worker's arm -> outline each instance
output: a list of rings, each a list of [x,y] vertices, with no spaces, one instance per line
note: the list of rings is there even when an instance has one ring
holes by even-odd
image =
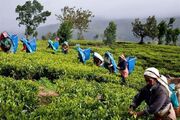
[[[124,62],[120,62],[118,65],[118,69],[121,70],[125,70],[127,65],[126,62],[127,61],[122,61]]]
[[[151,96],[152,101],[151,105],[149,105],[145,111],[145,114],[153,114],[159,112],[159,111],[162,107],[166,101],[168,96],[167,95],[163,90],[164,89],[160,89],[160,90],[155,92],[155,94],[154,92],[152,98]]]
[[[132,104],[130,106],[131,109],[135,110],[141,103],[141,102],[145,100],[145,96],[149,95],[148,94],[147,90],[148,92],[147,86],[146,86],[142,88],[139,92],[134,98]]]

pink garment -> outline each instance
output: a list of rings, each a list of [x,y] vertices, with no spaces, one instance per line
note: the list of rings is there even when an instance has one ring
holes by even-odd
[[[129,73],[128,72],[127,65],[125,70],[121,70],[120,72],[123,77],[126,78],[127,78]]]
[[[125,78],[127,78],[129,73],[127,68],[127,64],[125,70],[120,70],[121,75]],[[119,57],[125,61],[127,61],[124,55],[125,54],[123,54]]]
[[[58,41],[60,40],[59,37],[56,37],[55,40]]]

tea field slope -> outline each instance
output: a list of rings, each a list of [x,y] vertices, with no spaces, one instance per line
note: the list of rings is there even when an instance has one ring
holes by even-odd
[[[20,42],[17,54],[7,54],[0,51],[0,118],[3,119],[66,119],[120,119],[135,119],[127,114],[127,110],[131,102],[134,95],[139,91],[136,91],[145,84],[143,77],[143,73],[146,68],[152,66],[157,67],[162,74],[167,74],[174,76],[180,77],[180,53],[179,55],[180,47],[172,46],[143,45],[139,45],[134,43],[118,43],[110,47],[104,46],[101,42],[91,41],[78,41],[72,40],[70,43],[70,50],[68,54],[61,53],[61,49],[55,53],[51,49],[47,49],[47,41],[37,41],[37,51],[31,54],[20,51],[22,45]],[[84,64],[80,63],[77,58],[76,44],[80,44],[82,48],[90,48],[95,51],[96,51],[102,55],[107,51],[112,53],[116,61],[118,60],[118,56],[124,52],[126,56],[133,56],[137,57],[135,69],[132,74],[130,74],[127,80],[128,86],[120,85],[119,79],[120,80],[119,74],[110,74],[106,69],[95,66],[92,61],[92,58]],[[141,109],[146,106],[142,104],[139,109]],[[43,91],[45,95],[40,95]],[[143,119],[150,119],[148,118],[140,118]]]

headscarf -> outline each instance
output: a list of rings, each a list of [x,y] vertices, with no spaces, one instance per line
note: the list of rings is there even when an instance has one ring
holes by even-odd
[[[8,33],[6,32],[1,33],[3,34],[4,38],[7,38],[8,37]]]
[[[66,40],[63,44],[68,46],[68,42]]]
[[[167,89],[169,97],[171,96],[171,91],[169,90],[168,81],[167,83],[167,78],[165,76],[161,75],[160,76],[159,70],[153,67],[149,67],[151,68],[147,68],[144,73],[144,75],[157,79],[157,81]]]
[[[101,60],[103,63],[104,60],[102,56],[96,52],[94,52],[94,56]]]
[[[126,59],[124,55],[125,54],[120,54],[122,55],[118,57],[126,61]]]
[[[61,39],[58,37],[56,37],[55,40],[58,41]]]

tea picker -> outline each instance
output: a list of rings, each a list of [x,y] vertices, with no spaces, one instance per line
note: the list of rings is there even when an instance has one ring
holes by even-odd
[[[105,52],[104,57],[104,67],[109,70],[110,73],[116,73],[117,71],[117,65],[111,53],[109,52]]]
[[[50,48],[54,50],[55,51],[57,51],[59,46],[59,42],[58,41],[54,41],[53,43],[53,41],[49,39],[48,42],[48,48]]]
[[[80,46],[76,46],[78,47],[76,48],[78,52],[78,59],[81,63],[85,64],[87,60],[91,59],[90,58],[91,50],[90,48],[85,49],[81,49]]]
[[[103,67],[104,65],[104,59],[99,53],[92,51],[91,51],[93,54],[93,61],[96,66]]]
[[[62,44],[62,52],[65,54],[67,54],[69,49],[69,45],[67,41],[64,41]]]
[[[120,57],[119,55],[118,66],[119,67],[117,67],[121,75],[121,79],[120,82],[123,82],[121,83],[126,84],[126,81],[125,80],[128,76],[130,74],[134,71],[135,67],[136,59],[136,57],[134,57],[130,56],[125,58],[124,54],[123,53]]]
[[[151,68],[147,68],[144,73],[144,78],[146,82],[146,85],[140,90],[138,94],[136,94],[129,108],[128,113],[131,115],[139,117],[144,116],[154,115],[154,119],[157,120],[176,120],[176,116],[170,99],[171,97],[172,92],[170,90],[168,85],[167,78],[162,75],[160,75],[159,70],[153,67],[149,67]],[[147,105],[147,106],[144,110],[140,111],[135,111],[136,109],[144,100]]]
[[[0,45],[1,49],[5,52],[9,52],[14,53],[17,51],[18,43],[18,36],[16,35],[11,35],[6,32],[2,32],[0,36]]]
[[[23,47],[22,51],[25,50],[26,50],[27,53],[32,53],[36,51],[36,45],[37,47],[36,42],[36,38],[34,37],[29,40],[27,40],[27,39],[23,37],[21,40],[22,44],[23,42]]]

